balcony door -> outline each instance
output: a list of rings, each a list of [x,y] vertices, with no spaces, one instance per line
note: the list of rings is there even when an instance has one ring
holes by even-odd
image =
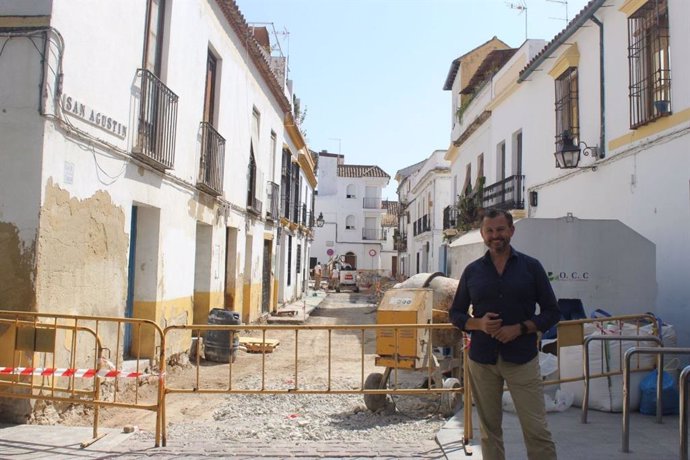
[[[146,33],[144,39],[144,47],[143,68],[149,71],[159,78],[161,77],[162,59],[166,0],[148,0],[147,8],[146,29]]]

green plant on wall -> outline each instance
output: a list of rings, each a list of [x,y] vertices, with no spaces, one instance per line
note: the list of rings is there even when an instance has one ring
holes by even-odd
[[[476,94],[472,93],[463,98],[461,103],[458,107],[456,111],[456,115],[458,120],[458,123],[462,123],[463,117],[463,115],[473,100]]]
[[[462,232],[466,232],[474,228],[478,228],[483,208],[483,189],[486,177],[482,176],[477,181],[473,189],[470,184],[462,195],[458,196],[458,201],[456,205],[458,209],[458,215],[456,227]]]

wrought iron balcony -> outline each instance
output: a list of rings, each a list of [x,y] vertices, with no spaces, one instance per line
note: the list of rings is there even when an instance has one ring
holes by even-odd
[[[225,144],[225,140],[208,122],[201,122],[201,138],[200,161],[199,172],[197,180],[197,188],[215,196],[222,194],[223,190],[224,152]]]
[[[397,230],[396,229],[394,236],[394,249],[399,252],[403,252],[407,250],[407,235],[406,233],[402,233]]]
[[[301,205],[300,216],[300,221],[301,225],[306,227],[307,225],[307,217],[308,219],[307,211],[307,207],[306,203]]]
[[[422,228],[421,232],[431,231],[431,222],[430,215],[427,214],[422,217]]]
[[[363,208],[366,209],[380,209],[382,208],[381,203],[381,198],[377,197],[364,197],[363,200]]]
[[[384,233],[383,229],[379,228],[362,228],[362,240],[384,240]]]
[[[515,209],[524,209],[524,175],[514,175],[493,184],[484,187],[482,203],[484,208],[494,208],[506,210]]]
[[[456,228],[458,221],[458,208],[454,205],[450,205],[443,209],[443,228],[444,230]]]
[[[280,202],[281,198],[279,191],[279,185],[271,181],[267,181],[267,203],[266,218],[270,220],[275,220],[279,219]]]
[[[157,169],[161,170],[172,169],[174,165],[174,158],[178,96],[174,93],[152,73],[145,69],[137,69],[141,77],[141,88],[136,142],[133,148],[133,153],[136,157]]]
[[[313,210],[309,210],[308,215],[308,228],[312,229],[315,225],[315,221],[314,212]]]

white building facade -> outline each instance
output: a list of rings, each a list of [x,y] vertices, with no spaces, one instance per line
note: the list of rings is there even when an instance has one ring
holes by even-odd
[[[334,258],[340,257],[361,272],[390,272],[392,268],[383,265],[381,255],[387,235],[384,236],[383,216],[387,213],[382,204],[382,192],[391,177],[376,165],[349,165],[344,163],[344,155],[330,153],[323,151],[318,154],[318,192],[315,202],[315,215],[323,217],[324,226],[316,229],[312,246],[312,267],[317,262],[326,263]]]
[[[16,288],[0,291],[0,308],[149,319],[161,325],[206,323],[210,309],[217,307],[238,311],[244,322],[254,322],[277,307],[282,280],[301,271],[296,263],[287,264],[281,249],[290,233],[304,260],[309,256],[310,223],[280,210],[282,154],[286,151],[299,183],[298,200],[309,208],[301,215],[309,215],[316,179],[304,140],[296,124],[283,59],[273,59],[263,31],[249,26],[233,2],[211,0],[188,2],[153,0],[134,2],[38,0],[23,2],[1,0],[0,100],[4,109],[0,117],[0,133],[4,143],[0,176],[0,284]],[[151,357],[157,344],[152,337],[124,337],[120,354]],[[172,352],[186,351],[190,336],[168,344]],[[302,294],[299,281],[293,291],[281,290],[281,299],[292,299]]]
[[[443,234],[444,209],[452,199],[451,192],[450,162],[444,159],[446,150],[436,150],[411,173],[403,178],[400,173],[402,189],[398,187],[399,199],[405,203],[405,221],[409,220],[409,224],[405,223],[407,234],[407,245],[404,259],[409,260],[409,271],[408,276],[420,273],[446,272],[446,240]]]
[[[690,33],[681,20],[690,14],[690,4],[681,0],[592,0],[552,41],[545,45],[529,40],[495,70],[479,76],[473,91],[474,99],[463,114],[463,127],[454,134],[447,158],[453,162],[453,176],[464,186],[468,170],[483,168],[485,183],[481,197],[484,207],[496,206],[511,210],[516,217],[558,218],[571,214],[580,219],[617,219],[656,245],[656,303],[648,308],[679,329],[679,343],[688,344],[690,321],[685,313],[690,307],[690,292],[686,288],[690,263],[690,232],[684,230],[690,223],[690,89],[684,83],[690,76],[690,64],[684,56]],[[522,184],[501,184],[501,177],[522,176]],[[591,244],[595,247],[601,239],[591,234]]]

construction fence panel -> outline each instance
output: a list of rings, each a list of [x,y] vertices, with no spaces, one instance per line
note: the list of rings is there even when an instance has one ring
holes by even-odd
[[[60,405],[85,405],[93,410],[93,439],[83,444],[87,445],[98,439],[99,411],[104,407],[146,410],[156,412],[156,446],[160,443],[161,398],[164,381],[164,339],[161,328],[150,320],[0,310],[0,397],[4,408],[15,412],[17,418],[24,417],[32,411],[31,401],[48,401]],[[153,385],[142,385],[143,381]],[[147,342],[151,346],[141,346]]]
[[[449,347],[434,343],[435,333],[456,329],[449,324],[302,325],[172,325],[164,329],[164,342],[169,343],[181,342],[191,334],[190,362],[194,368],[194,379],[181,379],[173,372],[167,376],[163,398],[189,396],[199,394],[265,394],[269,395],[320,394],[338,395],[355,394],[384,398],[404,395],[451,400],[464,394],[463,362],[466,350],[461,339],[452,355]],[[205,337],[222,332],[227,352],[208,357]],[[377,347],[385,337],[392,349],[382,358]],[[453,385],[444,385],[444,379],[453,374]],[[165,420],[164,415],[162,441],[166,443]],[[232,358],[238,351],[242,352],[236,360]],[[372,374],[377,384],[372,388]]]

